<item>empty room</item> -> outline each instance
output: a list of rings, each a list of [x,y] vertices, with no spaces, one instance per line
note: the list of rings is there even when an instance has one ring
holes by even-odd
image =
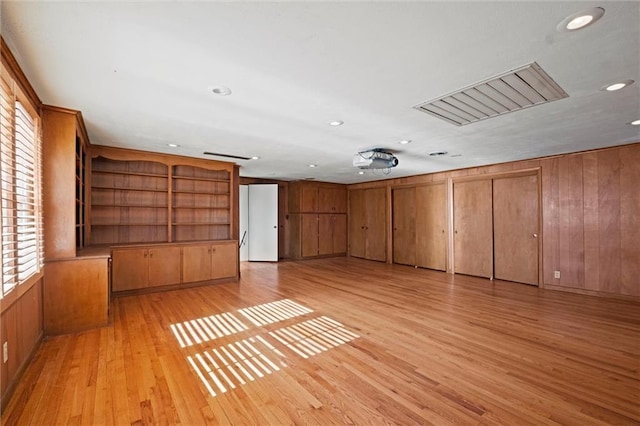
[[[0,418],[3,425],[247,424],[640,425],[640,3],[629,1],[502,2],[362,1],[315,2],[17,1],[0,1],[1,58],[0,125],[1,234],[0,333]]]

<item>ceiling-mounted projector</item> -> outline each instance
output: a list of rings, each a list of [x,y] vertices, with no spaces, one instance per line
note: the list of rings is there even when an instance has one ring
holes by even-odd
[[[365,151],[355,154],[353,158],[353,166],[362,169],[389,169],[398,165],[398,159],[393,154],[379,150],[368,150],[370,151]]]

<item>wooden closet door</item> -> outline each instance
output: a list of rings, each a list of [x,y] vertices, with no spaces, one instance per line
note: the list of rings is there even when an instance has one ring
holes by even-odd
[[[444,183],[432,185],[416,187],[416,265],[422,267],[445,271],[446,268],[446,185]]]
[[[346,253],[347,249],[347,214],[337,214],[332,216],[333,224],[333,253],[335,254]]]
[[[318,236],[318,214],[301,214],[301,248],[301,257],[318,256],[318,245],[319,241]]]
[[[505,280],[537,285],[539,284],[538,276],[539,272],[538,264],[539,204],[537,175],[494,179],[493,186],[494,242],[494,260],[495,278]]]
[[[353,190],[349,192],[349,216],[348,220],[349,224],[349,255],[351,256],[365,258],[365,247],[366,243],[365,234],[366,210],[365,199],[365,190]]]
[[[365,198],[366,212],[366,223],[365,227],[366,239],[366,247],[365,254],[367,259],[382,261],[386,261],[386,188],[372,188],[366,190]]]
[[[333,236],[334,232],[333,225],[333,220],[332,215],[328,214],[318,214],[318,255],[326,255],[333,254]]]
[[[493,277],[493,272],[492,185],[491,179],[454,183],[454,272],[459,273],[484,277]]]
[[[416,188],[397,188],[393,190],[393,262],[401,264],[412,265],[416,265]]]

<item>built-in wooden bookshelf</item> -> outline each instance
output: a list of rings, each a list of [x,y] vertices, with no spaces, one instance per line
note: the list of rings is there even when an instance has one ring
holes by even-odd
[[[102,147],[91,158],[91,184],[90,245],[111,245],[222,240],[232,239],[232,211],[233,164],[186,158],[147,154],[142,157],[136,157],[123,150],[115,151]]]
[[[75,229],[76,249],[81,251],[84,247],[86,242],[85,237],[86,199],[85,181],[86,177],[86,148],[80,136],[77,134],[75,144],[75,162],[76,166],[75,181]]]
[[[118,244],[168,241],[168,166],[159,162],[145,161],[125,161],[113,160],[102,157],[92,158],[91,221],[91,244]]]
[[[173,167],[172,180],[172,213],[173,241],[216,240],[225,240],[230,238],[230,208],[231,204],[230,181],[230,172],[223,170],[209,170],[198,167],[182,165],[177,165]]]

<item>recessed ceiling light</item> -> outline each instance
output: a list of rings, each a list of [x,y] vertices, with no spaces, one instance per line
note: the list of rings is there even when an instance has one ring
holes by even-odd
[[[331,126],[340,126],[344,124],[344,122],[340,120],[337,120],[327,123]]]
[[[257,160],[261,158],[258,156],[253,156],[252,155],[251,160]]]
[[[359,171],[358,174],[360,175],[364,175],[365,172],[363,171]]]
[[[317,164],[309,164],[308,167],[313,168],[317,167]]]
[[[411,140],[402,140],[398,143],[404,145],[408,144],[412,142]]]
[[[636,120],[629,123],[631,125],[637,126],[640,125],[640,119],[638,120]]]
[[[447,154],[449,152],[445,151],[437,151],[429,153],[429,156],[443,156]]]
[[[596,7],[575,13],[567,17],[558,24],[557,30],[563,32],[573,31],[581,29],[598,21],[604,14],[604,9],[599,7]]]
[[[177,144],[172,143],[168,143],[167,146],[170,147],[175,148],[180,146]]]
[[[634,83],[634,81],[632,80],[628,80],[619,82],[611,83],[610,83],[600,88],[602,89],[599,90],[610,91],[608,92],[616,91],[620,90]]]
[[[227,96],[231,94],[233,92],[228,87],[222,86],[216,86],[210,88],[211,92],[217,95],[223,96]]]

